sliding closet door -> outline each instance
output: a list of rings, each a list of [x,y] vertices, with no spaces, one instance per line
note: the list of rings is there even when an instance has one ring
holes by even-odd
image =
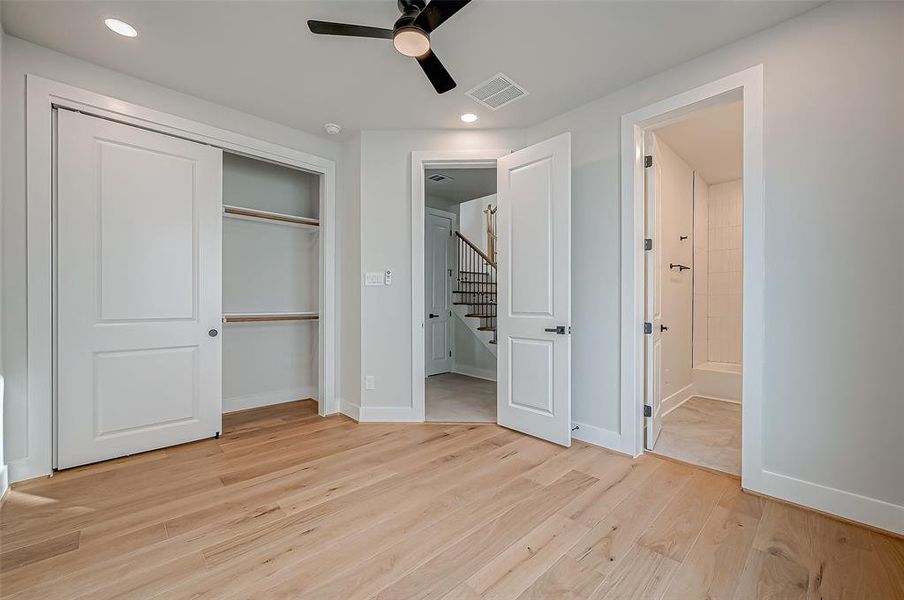
[[[60,109],[58,117],[57,239],[57,381],[58,467],[65,468],[213,436],[221,429],[221,217],[222,151],[204,145]]]

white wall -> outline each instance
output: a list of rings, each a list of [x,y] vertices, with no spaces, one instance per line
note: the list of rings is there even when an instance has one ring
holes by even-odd
[[[317,229],[226,216],[223,222],[223,311],[227,313],[314,312],[319,311],[319,233]],[[223,326],[223,411],[228,412],[318,396],[319,323],[315,321],[287,322],[228,323]],[[316,218],[319,211],[319,176],[256,160],[224,153],[223,176],[223,202],[227,204]]]
[[[573,143],[573,417],[602,429],[611,440],[619,436],[619,285],[620,119],[623,114],[759,63],[764,64],[765,252],[765,324],[765,353],[762,444],[764,465],[787,498],[811,505],[819,501],[826,510],[847,511],[856,504],[899,515],[904,501],[901,424],[904,420],[904,321],[901,317],[904,295],[904,217],[902,157],[904,153],[904,61],[904,6],[900,3],[829,3],[782,24],[667,71],[531,128],[526,134],[529,144],[571,130]]]
[[[461,234],[473,243],[486,254],[488,250],[487,235],[487,215],[483,212],[486,208],[497,205],[497,194],[492,194],[462,203],[459,208],[459,227]]]
[[[694,366],[709,361],[708,350],[708,323],[709,313],[708,309],[709,235],[709,186],[701,176],[695,172],[694,177],[694,261],[693,265],[694,293],[693,362]]]
[[[708,208],[708,316],[707,333],[708,337],[707,352],[708,360],[714,362],[740,364],[742,352],[743,210],[743,194],[742,179],[710,186]]]
[[[663,410],[667,410],[687,398],[692,378],[693,322],[693,270],[683,271],[669,269],[669,263],[676,263],[691,267],[693,257],[693,191],[694,171],[665,143],[656,135],[654,160],[660,163],[656,173],[661,177],[660,236],[654,243],[660,244],[662,270],[660,274],[662,310],[662,324],[669,328],[662,335],[662,388]]]
[[[361,134],[356,134],[342,145],[342,152],[338,167],[338,180],[339,194],[344,200],[337,207],[337,227],[336,232],[337,260],[341,270],[337,278],[337,294],[340,304],[338,323],[339,386],[340,410],[354,418],[359,418],[363,379],[361,368],[362,345],[361,340],[362,308],[361,304],[363,276],[361,265],[361,243],[362,233],[361,210]]]
[[[361,134],[361,175],[362,271],[383,271],[390,267],[394,273],[392,286],[363,288],[362,293],[362,374],[375,376],[375,389],[364,391],[362,407],[366,407],[368,418],[401,419],[411,418],[412,385],[411,326],[411,215],[410,152],[421,150],[514,149],[523,145],[521,132],[502,130],[474,131],[451,131],[366,131]]]
[[[100,67],[9,36],[4,36],[2,63],[2,104],[3,200],[2,247],[3,261],[2,332],[3,372],[6,384],[4,435],[6,457],[10,464],[11,478],[16,479],[16,473],[32,467],[26,462],[29,452],[26,427],[31,409],[26,402],[26,339],[25,144],[25,75],[30,73],[83,88],[119,99],[335,160],[339,157],[339,143],[280,125]]]
[[[4,431],[5,427],[4,416],[4,388],[2,350],[2,343],[0,343],[0,499],[8,488],[8,470],[4,450]],[[2,27],[0,27],[0,140],[2,136],[3,94],[2,73],[4,38]],[[3,311],[3,281],[2,276],[3,254],[3,244],[0,242],[0,341],[2,341],[5,329],[2,317]],[[2,193],[3,185],[3,154],[2,145],[0,145],[0,193]],[[0,238],[2,238],[3,224],[2,210],[0,210]]]
[[[453,316],[452,322],[454,345],[454,359],[453,372],[486,379],[496,380],[497,368],[497,358],[474,334],[470,327],[457,316]]]

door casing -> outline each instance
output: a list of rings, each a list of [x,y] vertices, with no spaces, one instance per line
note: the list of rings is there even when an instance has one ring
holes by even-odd
[[[622,116],[621,141],[621,326],[620,423],[618,435],[612,438],[611,448],[636,457],[643,452],[643,411],[645,378],[643,318],[644,312],[644,131],[678,121],[698,110],[728,101],[743,100],[744,128],[743,136],[744,238],[742,409],[742,488],[769,493],[768,485],[763,482],[771,477],[763,469],[762,418],[764,343],[766,326],[763,293],[765,282],[765,208],[763,166],[763,65],[757,65],[676,95]]]
[[[320,410],[326,415],[340,410],[336,394],[335,319],[335,208],[336,166],[334,161],[269,142],[37,76],[26,74],[26,167],[27,345],[26,428],[11,435],[18,435],[25,448],[24,455],[9,461],[9,480],[13,482],[50,474],[53,468],[56,435],[53,318],[54,274],[53,251],[53,164],[55,151],[54,108],[60,107],[202,143],[261,160],[308,171],[320,175],[320,344],[319,386]]]
[[[411,257],[412,336],[411,343],[411,373],[412,405],[406,421],[423,422],[425,418],[425,323],[426,319],[424,293],[424,243],[426,206],[425,201],[425,178],[427,169],[438,168],[453,170],[471,168],[496,168],[496,160],[511,152],[507,149],[478,149],[479,150],[412,151],[411,156],[411,229],[412,233],[410,253]]]

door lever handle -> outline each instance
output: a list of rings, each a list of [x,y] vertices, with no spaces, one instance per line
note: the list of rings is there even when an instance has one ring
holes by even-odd
[[[660,331],[663,332],[668,331],[669,327],[661,324],[660,327]]]
[[[437,314],[430,313],[429,316],[429,318],[434,319],[432,318],[437,318],[440,316]]]
[[[674,263],[670,263],[669,267],[671,270],[678,269],[679,271],[680,272],[684,270],[689,270],[692,268],[681,264]]]
[[[565,335],[566,333],[570,333],[570,327],[566,332],[566,326],[560,325],[553,328],[545,328],[544,331],[546,332],[555,333],[558,335]]]

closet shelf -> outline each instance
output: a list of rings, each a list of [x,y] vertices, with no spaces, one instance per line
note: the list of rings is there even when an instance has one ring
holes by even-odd
[[[307,312],[301,312],[297,313],[227,313],[223,315],[222,319],[224,323],[250,322],[294,321],[319,320],[319,314]]]
[[[315,219],[249,208],[227,205],[223,205],[224,216],[235,218],[243,218],[258,219],[306,227],[311,227],[316,228],[320,226],[319,220]]]

